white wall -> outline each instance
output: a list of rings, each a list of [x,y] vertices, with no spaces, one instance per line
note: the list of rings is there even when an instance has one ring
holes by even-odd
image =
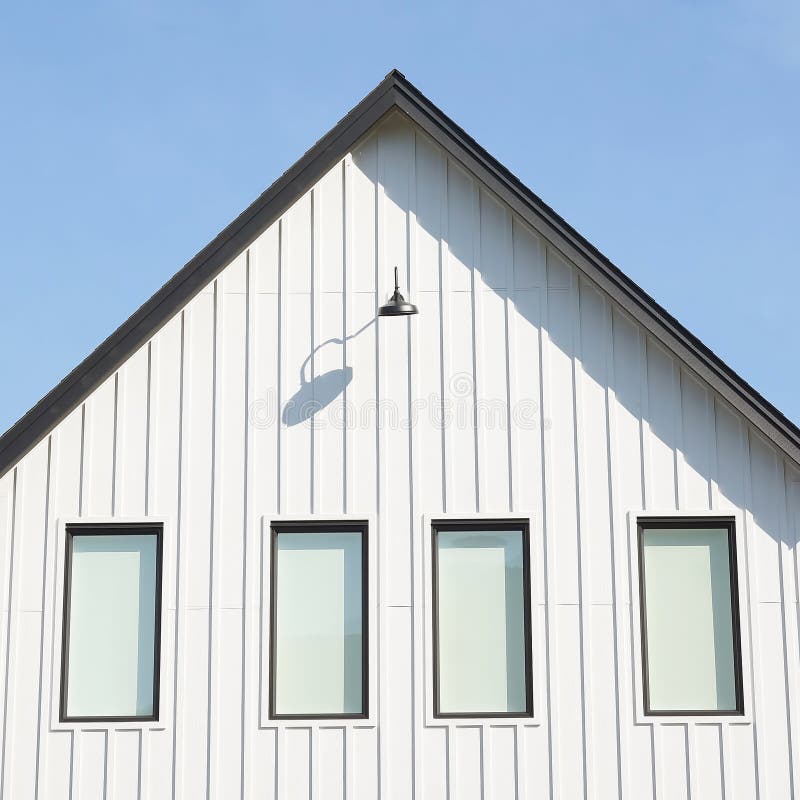
[[[579,798],[782,800],[800,792],[797,538],[800,527],[800,474],[531,231],[425,138],[395,118],[348,156],[0,481],[0,663],[2,702],[0,794],[4,798],[277,798],[284,800]],[[751,629],[752,672],[744,675],[754,712],[752,723],[635,725],[627,514],[638,509],[743,510],[747,545],[739,560],[748,585],[742,604]],[[377,514],[379,546],[378,725],[270,727],[261,715],[262,516]],[[535,667],[539,725],[426,725],[421,556],[423,514],[528,511],[546,558],[534,567],[534,604],[541,659]],[[59,665],[52,632],[62,604],[56,592],[58,519],[110,515],[167,517],[171,535],[165,561],[165,726],[149,730],[50,729]],[[395,263],[421,312],[417,318],[370,321],[388,293]],[[318,414],[319,428],[280,422],[281,410],[295,392],[322,397],[332,385],[332,402]],[[353,339],[317,350],[302,389],[301,366],[316,344],[359,332]],[[352,380],[337,394],[344,367],[352,368]],[[445,410],[453,417],[442,430],[433,417]],[[348,407],[350,425],[331,424]]]

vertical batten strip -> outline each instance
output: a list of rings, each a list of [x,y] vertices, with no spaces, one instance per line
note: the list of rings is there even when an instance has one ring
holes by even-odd
[[[493,726],[485,724],[479,727],[480,745],[481,774],[482,789],[481,800],[494,800],[493,781]]]
[[[186,375],[187,371],[186,358],[186,311],[182,310],[180,315],[179,386],[177,486],[175,544],[176,551],[175,564],[175,626],[173,643],[174,651],[173,663],[172,732],[172,798],[182,796],[182,765],[183,743],[179,736],[183,723],[179,713],[182,709],[182,696],[184,647],[186,620],[184,594],[185,572],[184,542],[186,522],[186,445],[184,439],[184,423],[186,411]]]
[[[148,735],[141,734],[138,738],[138,757],[137,783],[135,795],[136,800],[148,800],[149,796],[149,750],[151,738],[148,731]],[[148,782],[143,783],[143,777],[147,778]]]
[[[354,741],[354,729],[350,726],[346,726],[343,730],[343,757],[344,761],[343,774],[343,778],[344,784],[342,794],[343,800],[354,800],[354,776],[356,767],[354,763],[353,751]]]
[[[241,694],[242,710],[240,735],[242,743],[241,754],[241,800],[251,797],[255,789],[252,780],[252,762],[254,754],[254,730],[259,724],[258,695],[252,679],[259,650],[255,645],[255,623],[258,619],[257,605],[254,599],[261,561],[258,557],[258,521],[256,517],[253,488],[255,436],[250,412],[254,405],[255,358],[254,353],[255,334],[254,261],[254,249],[248,249],[246,253],[245,274],[245,312],[246,316],[244,417],[244,476],[242,574],[243,583],[242,596],[243,612],[242,627]]]
[[[347,369],[349,352],[348,343],[348,325],[351,314],[349,299],[352,293],[352,250],[351,241],[352,211],[351,207],[352,185],[352,156],[349,152],[341,163],[342,185],[342,321],[343,342],[341,366],[343,370]],[[342,452],[342,513],[348,514],[352,505],[350,501],[352,474],[352,455],[348,447],[349,406],[350,400],[349,383],[344,384],[342,399],[343,406],[341,440]],[[344,745],[346,759],[351,744],[347,739],[348,733],[346,728]]]
[[[103,383],[87,403],[87,429],[89,433],[88,468],[86,489],[87,509],[91,516],[114,516],[116,512],[117,472],[119,443],[118,435],[119,371]],[[115,735],[113,730],[82,729],[77,733],[84,754],[92,754],[92,758],[83,758],[79,778],[82,791],[98,789],[107,797],[113,791]],[[98,755],[102,736],[102,759]]]
[[[621,800],[626,800],[633,797],[630,772],[631,750],[627,723],[623,722],[633,710],[627,701],[632,695],[633,674],[626,679],[628,667],[634,662],[629,658],[625,630],[630,631],[629,598],[631,589],[629,585],[625,559],[628,550],[626,543],[625,504],[620,487],[621,479],[620,451],[621,451],[618,411],[620,403],[618,392],[620,380],[617,369],[617,357],[615,316],[613,308],[608,308],[609,321],[610,345],[607,350],[609,382],[606,389],[607,409],[607,444],[609,456],[609,496],[611,508],[611,552],[613,579],[612,585],[614,612],[616,705],[618,745],[619,794]]]
[[[625,632],[628,609],[626,585],[627,572],[625,565],[627,527],[625,523],[625,508],[619,488],[619,439],[617,411],[618,406],[614,314],[613,308],[606,299],[604,305],[607,333],[606,356],[606,443],[608,455],[608,482],[610,517],[613,619],[616,717],[618,790],[620,800],[632,800],[632,794],[629,767],[631,756],[627,721],[633,713],[630,704],[632,680],[625,681],[627,666],[633,662],[626,658]]]
[[[757,800],[770,800],[768,775],[763,766],[767,761],[764,751],[765,743],[764,738],[759,736],[760,730],[766,730],[762,682],[759,674],[761,670],[759,650],[756,646],[759,628],[758,618],[760,595],[754,576],[759,574],[754,538],[756,527],[753,517],[753,465],[751,435],[749,430],[746,426],[743,431],[744,442],[745,468],[744,502],[745,510],[744,516],[745,566],[747,577],[747,606],[750,616],[748,628],[749,632],[749,648],[752,655],[751,664],[751,678],[753,693],[753,728],[754,752],[757,780]]]
[[[351,312],[349,299],[352,295],[353,273],[352,259],[353,219],[352,199],[353,193],[353,163],[352,156],[349,152],[342,162],[342,248],[342,290],[343,294],[342,307],[342,327],[343,335],[342,358],[342,369],[347,368],[349,352],[347,336]],[[342,511],[346,514],[354,510],[352,495],[353,491],[353,454],[350,447],[350,417],[348,406],[350,402],[349,386],[345,385],[343,394],[342,445],[343,460]],[[351,726],[345,726],[343,731],[344,785],[342,795],[345,800],[354,800],[354,772],[355,768],[353,755],[354,735]],[[374,609],[370,605],[370,612],[374,614]]]
[[[149,430],[150,384],[150,342],[146,342],[117,373],[114,426],[116,446],[115,450],[112,492],[114,513],[118,516],[141,518],[146,515]],[[136,776],[137,786],[148,785],[142,778],[148,769],[150,730],[141,730],[118,734],[109,732],[109,746],[108,795],[113,796],[118,785],[129,782],[132,775]]]
[[[709,508],[712,512],[721,510],[719,482],[718,448],[717,444],[718,438],[717,410],[713,395],[708,395],[709,432],[708,451],[709,452],[708,471]],[[730,728],[726,725],[719,725],[719,740],[721,783],[721,800],[728,800],[734,796],[732,766],[732,760],[733,756],[731,747]]]
[[[797,577],[794,568],[793,551],[796,547],[795,532],[793,528],[792,485],[788,464],[779,456],[779,472],[781,473],[784,501],[781,517],[780,565],[782,581],[782,600],[787,701],[789,724],[790,785],[794,797],[800,788],[800,759],[797,754],[797,745],[800,740],[800,679],[797,656],[800,651],[800,643],[798,637]]]
[[[146,346],[146,388],[144,464],[143,507],[144,518],[148,517],[153,504],[150,496],[153,483],[151,479],[153,443],[153,392],[154,388],[153,371],[153,341],[149,340]],[[146,800],[150,795],[151,751],[155,747],[154,738],[149,730],[139,733],[139,762],[137,796],[138,800]],[[162,573],[162,607],[169,607],[168,595],[165,589],[168,579]],[[166,650],[166,645],[163,639],[168,626],[162,624],[161,643],[162,650]],[[163,686],[168,678],[169,670],[165,670],[165,674],[159,676]],[[160,694],[162,707],[160,713],[163,720],[164,691],[162,687]],[[165,552],[164,561],[169,564],[169,555]],[[162,610],[162,621],[165,614]]]
[[[310,431],[310,475],[309,504],[311,515],[316,514],[320,512],[321,440],[315,418],[317,400],[316,391],[316,380],[319,370],[319,354],[315,353],[315,349],[321,342],[321,322],[320,227],[321,207],[319,187],[315,186],[309,193],[310,199],[310,289],[310,346],[309,353],[314,354],[309,363],[313,410],[308,420]],[[316,752],[316,748],[312,748],[312,752]],[[316,773],[312,773],[313,781]]]
[[[580,694],[583,773],[583,797],[596,797],[594,770],[595,745],[592,726],[591,656],[588,627],[591,622],[591,608],[587,608],[587,597],[591,603],[590,578],[588,571],[588,525],[586,504],[587,482],[585,462],[585,436],[582,347],[581,328],[581,282],[574,269],[570,267],[570,290],[573,322],[572,333],[573,346],[572,363],[572,394],[576,507],[577,548],[579,659],[581,678]],[[590,621],[587,625],[587,615]]]
[[[709,424],[708,461],[708,505],[709,509],[714,510],[719,494],[718,456],[717,449],[717,424],[715,399],[713,393],[708,392],[707,397],[707,412]]]
[[[446,800],[454,800],[456,796],[455,788],[457,769],[457,763],[454,742],[454,728],[448,725],[444,728],[446,740]]]
[[[640,415],[641,419],[642,477],[644,509],[650,511],[654,506],[653,489],[651,435],[651,427],[649,419],[650,409],[649,377],[648,344],[646,334],[640,334],[640,354],[643,367],[641,374],[641,408]]]
[[[676,388],[677,402],[674,403],[674,433],[675,437],[674,454],[675,488],[676,510],[686,512],[688,503],[688,491],[686,469],[684,418],[684,382],[680,368],[672,361],[672,378]],[[697,761],[697,733],[695,723],[690,721],[684,727],[686,777],[687,793],[689,800],[699,800],[700,794]]]
[[[798,786],[796,781],[798,765],[792,742],[797,742],[797,684],[790,679],[796,671],[789,657],[790,652],[797,653],[797,623],[796,606],[790,602],[794,594],[791,564],[791,555],[787,544],[789,527],[789,499],[787,490],[785,465],[782,458],[776,456],[774,481],[780,488],[780,511],[778,517],[778,532],[780,594],[784,675],[784,688],[786,704],[786,720],[788,743],[789,767],[789,789],[792,797],[795,797]]]
[[[640,331],[639,339],[640,363],[642,363],[640,392],[641,402],[640,416],[641,426],[641,470],[643,508],[650,511],[654,506],[653,492],[651,436],[651,429],[649,421],[650,408],[648,342],[647,335]],[[664,785],[662,732],[660,724],[653,724],[650,730],[651,735],[653,796],[658,800],[667,800],[666,790]],[[641,647],[641,642],[633,640],[633,647]],[[638,586],[631,586],[631,591],[638,591]]]
[[[548,248],[546,253],[544,286],[540,297],[541,309],[540,315],[541,325],[539,362],[541,366],[540,397],[540,427],[542,458],[542,529],[544,560],[545,592],[545,650],[547,685],[547,719],[549,734],[550,798],[554,800],[561,795],[561,771],[559,737],[558,698],[559,683],[557,657],[558,651],[558,635],[555,609],[557,602],[555,587],[556,560],[555,533],[552,498],[550,492],[554,478],[551,439],[548,433],[551,417],[550,377],[551,355],[549,292],[550,252]]]
[[[729,726],[721,724],[718,728],[718,743],[720,755],[720,763],[721,791],[720,796],[721,800],[727,800],[734,797],[730,763],[732,757],[730,745],[730,735]]]
[[[144,494],[144,515],[149,516],[152,505],[150,496],[152,483],[151,478],[151,453],[153,445],[152,417],[153,395],[153,359],[152,354],[153,344],[152,340],[147,343],[147,381],[146,394],[147,400],[145,429],[146,433],[145,450],[145,471]]]
[[[651,379],[655,379],[657,375],[651,355],[651,342],[646,336],[642,336],[643,362],[645,367],[642,374],[643,387],[642,392],[643,481],[644,487],[645,509],[651,511],[658,505],[660,496],[658,489],[661,484],[656,479],[655,474],[657,461],[654,449],[653,416],[655,405],[650,389]],[[653,767],[656,784],[654,793],[658,800],[666,800],[671,797],[671,785],[667,782],[672,776],[667,757],[668,747],[664,726],[657,722],[652,725],[653,749]],[[675,454],[673,449],[671,456],[671,476],[673,505],[677,500],[677,484],[675,480]],[[687,774],[685,770],[683,782],[686,786]],[[636,646],[642,646],[639,641]]]
[[[53,568],[54,562],[51,558],[55,530],[53,517],[55,481],[54,470],[54,450],[57,457],[57,444],[54,449],[54,435],[57,443],[57,433],[47,436],[47,459],[45,501],[43,560],[41,567],[42,582],[41,587],[41,597],[42,613],[40,626],[39,679],[38,700],[37,704],[36,757],[34,785],[37,796],[43,783],[47,779],[48,755],[49,704],[50,694],[48,690],[52,683],[50,668],[52,660],[47,657],[49,652],[47,632],[51,629],[51,619],[53,610],[47,602],[48,586],[51,581],[55,583]]]
[[[8,727],[9,706],[13,704],[10,689],[10,678],[13,620],[14,563],[16,546],[18,466],[12,472],[9,508],[7,515],[7,535],[3,541],[4,550],[2,588],[5,610],[5,628],[3,632],[2,663],[2,728],[0,732],[0,797],[5,797],[6,777],[7,773]]]
[[[640,339],[641,361],[643,366],[641,377],[641,429],[643,505],[644,510],[652,510],[654,505],[652,464],[653,458],[651,437],[649,381],[650,365],[648,357],[648,340],[646,334],[641,334]],[[662,728],[661,724],[652,724],[651,729],[653,761],[653,795],[658,800],[667,800],[668,794],[664,781]],[[641,648],[641,642],[634,640],[633,646]],[[632,586],[632,591],[639,591],[639,586]]]
[[[474,484],[475,510],[479,512],[483,511],[481,489],[481,458],[485,451],[485,443],[479,422],[478,405],[480,356],[479,352],[481,345],[481,315],[482,281],[479,269],[480,262],[481,224],[480,187],[476,180],[470,179],[472,210],[472,255],[470,277],[471,306],[472,372],[471,400],[472,404],[472,420],[474,439]]]
[[[439,318],[438,322],[439,346],[439,381],[438,385],[439,397],[440,431],[439,439],[441,450],[441,506],[445,513],[448,509],[448,488],[449,484],[447,463],[449,454],[445,413],[445,376],[450,370],[445,360],[447,352],[447,343],[445,339],[445,329],[444,314],[445,302],[444,298],[448,247],[448,168],[445,154],[437,150],[441,168],[441,179],[437,188],[439,195],[439,234],[437,242],[435,272]],[[428,413],[433,415],[433,409],[429,408]]]
[[[613,345],[612,314],[607,299],[591,282],[580,279],[580,367],[577,377],[580,394],[581,451],[580,455],[581,559],[582,589],[586,646],[585,656],[587,720],[586,727],[591,733],[587,756],[591,771],[591,782],[586,793],[600,798],[622,794],[620,743],[621,733],[619,655],[614,644],[618,639],[618,625],[615,610],[618,588],[615,582],[615,532],[618,527],[615,517],[615,492],[609,428],[613,393]]]
[[[790,471],[787,477],[789,496],[789,517],[791,525],[790,532],[790,541],[793,553],[792,558],[792,569],[794,576],[795,593],[791,599],[793,603],[800,603],[800,571],[798,563],[798,554],[800,542],[800,469],[795,465],[786,464]]]
[[[118,370],[114,375],[113,419],[112,448],[111,479],[111,498],[110,502],[111,516],[116,516],[118,512],[118,488],[121,481],[118,472],[120,468],[119,460],[119,427],[120,405],[124,400],[120,400],[120,371]]]
[[[557,252],[548,248],[547,257],[548,303],[546,357],[543,373],[546,383],[546,416],[548,529],[547,542],[552,562],[553,659],[556,666],[554,702],[554,718],[558,717],[558,740],[559,760],[568,758],[569,769],[563,762],[559,766],[557,790],[566,796],[579,796],[585,793],[585,756],[582,751],[585,704],[583,693],[579,556],[575,430],[575,377],[574,364],[577,302],[574,271]]]
[[[515,800],[528,800],[530,793],[528,777],[528,766],[525,749],[525,727],[521,724],[517,724],[513,727],[514,745],[514,751],[513,758],[515,766]],[[532,613],[535,613],[536,606],[533,604]],[[534,688],[534,698],[536,698],[536,692]]]
[[[516,473],[515,448],[513,442],[513,411],[512,398],[515,394],[516,387],[512,387],[512,365],[511,358],[514,351],[512,345],[511,317],[515,312],[514,300],[515,296],[514,233],[514,218],[511,212],[506,212],[504,237],[507,246],[506,257],[505,292],[503,296],[503,306],[505,374],[505,414],[507,462],[508,500],[508,508],[511,513],[515,510],[516,493],[515,489]]]
[[[250,601],[251,585],[258,572],[256,568],[257,560],[249,557],[252,534],[258,529],[253,511],[252,489],[253,481],[253,445],[254,433],[250,418],[250,410],[253,405],[253,377],[254,373],[253,352],[254,329],[255,323],[253,289],[252,248],[245,251],[245,283],[244,402],[242,413],[244,457],[242,466],[244,489],[242,500],[242,560],[241,569],[242,579],[241,670],[240,675],[242,708],[239,734],[242,745],[239,757],[241,798],[245,800],[252,793],[248,784],[250,764],[253,748],[253,728],[257,725],[256,696],[251,690],[249,661],[257,658],[258,650],[254,649],[252,656],[247,643],[253,639],[248,636],[248,630],[252,628],[251,617],[255,616],[255,605]]]
[[[278,334],[277,338],[278,358],[276,421],[276,449],[277,463],[276,468],[277,490],[277,514],[286,513],[288,507],[287,500],[286,458],[285,433],[281,418],[281,410],[285,399],[287,380],[287,292],[288,282],[286,277],[287,253],[288,244],[285,218],[281,218],[278,223]]]
[[[677,385],[677,402],[674,409],[675,419],[675,470],[676,510],[686,510],[688,504],[688,492],[686,470],[686,456],[684,446],[684,388],[684,379],[680,369],[676,364],[673,368],[673,375]]]
[[[524,228],[517,218],[512,223],[512,277],[507,308],[509,435],[511,490],[511,510],[531,512],[533,542],[544,535],[543,418],[541,375],[542,310],[546,301],[544,245],[540,240]],[[515,761],[517,773],[517,797],[525,800],[550,785],[550,730],[545,723],[534,730],[518,722],[515,732]],[[547,566],[540,550],[532,557],[531,589],[532,613],[536,617],[536,639],[546,638],[548,612],[546,586]],[[549,713],[546,647],[536,643],[533,650],[534,666],[534,705],[537,717],[546,722]]]
[[[516,249],[515,242],[515,225],[512,219],[511,230],[511,253],[512,275],[505,301],[506,354],[507,406],[507,433],[509,488],[509,510],[513,513],[519,510],[533,510],[520,505],[520,498],[526,495],[521,490],[523,479],[520,457],[518,418],[518,408],[521,414],[521,401],[518,371],[522,363],[527,363],[529,369],[531,361],[525,362],[519,350],[518,339],[518,319],[521,313],[515,279],[513,275]],[[537,605],[538,591],[534,583],[531,593],[533,614]],[[535,568],[532,572],[531,580],[535,581],[537,576]],[[516,747],[519,751],[519,742],[520,730],[517,734]],[[541,522],[536,518],[533,523],[535,528]],[[522,798],[526,796],[518,790]]]
[[[78,516],[83,516],[84,512],[84,488],[86,472],[86,403],[81,403],[81,442],[80,446],[79,485],[78,512]]]
[[[390,418],[379,420],[379,511],[383,550],[380,573],[385,590],[381,604],[385,628],[383,635],[385,666],[383,673],[385,703],[382,707],[382,725],[391,760],[382,766],[381,774],[388,782],[386,798],[405,797],[413,794],[413,717],[410,703],[401,699],[408,696],[413,687],[411,660],[411,531],[409,527],[411,500],[409,433],[406,429],[409,394],[408,374],[409,322],[395,319],[396,333],[380,331],[379,354],[379,405],[392,412]],[[379,141],[378,221],[379,229],[378,286],[386,287],[379,297],[390,295],[392,287],[392,267],[396,264],[407,282],[409,263],[409,161],[412,155],[411,132],[394,118],[381,131]]]
[[[667,357],[670,365],[670,378],[671,394],[673,401],[672,407],[673,417],[673,431],[674,441],[672,447],[672,458],[675,508],[680,510],[682,500],[685,495],[685,483],[682,479],[684,473],[682,467],[685,463],[682,440],[683,423],[682,414],[680,371],[672,355],[668,353]]]
[[[275,792],[276,800],[289,800],[288,789],[288,784],[285,765],[286,763],[286,728],[282,726],[276,726],[275,742],[276,740],[275,751],[276,766],[275,773]]]
[[[420,426],[414,418],[415,400],[419,385],[420,342],[410,316],[405,321],[408,340],[407,383],[407,398],[410,498],[408,522],[409,526],[410,568],[410,639],[409,643],[411,672],[411,725],[412,789],[414,798],[422,798],[423,761],[424,757],[423,734],[424,686],[420,683],[419,654],[422,648],[424,626],[419,626],[416,611],[417,605],[421,602],[420,587],[416,579],[418,562],[422,559],[421,537],[417,537],[420,498],[419,483]],[[420,285],[419,275],[418,230],[419,190],[417,168],[418,146],[416,132],[412,131],[409,179],[409,208],[407,222],[408,293],[411,298],[415,297]]]
[[[116,770],[116,754],[118,737],[117,732],[114,728],[108,728],[103,732],[105,748],[104,790],[102,796],[104,799],[113,797],[114,793]]]
[[[713,493],[717,485],[716,458],[716,420],[714,410],[714,402],[712,393],[706,390],[705,395],[705,411],[706,427],[708,434],[706,445],[707,497],[707,507],[712,511],[712,501]]]
[[[221,295],[221,278],[213,281],[212,368],[211,487],[210,531],[208,586],[208,636],[207,673],[206,790],[209,800],[217,794],[219,758],[219,688],[218,683],[220,656],[219,631],[220,624],[219,547],[221,524],[224,464],[222,463],[223,445],[222,432],[224,407],[224,397],[221,378],[224,367],[224,352],[222,346],[222,334],[224,323],[224,304]]]
[[[87,437],[89,433],[87,423],[87,403],[83,402],[81,409],[81,444],[79,490],[78,514],[81,518],[85,514],[88,449]],[[72,756],[70,793],[72,797],[79,797],[82,764],[83,734],[81,730],[73,730],[72,735]]]
[[[472,512],[478,509],[477,485],[476,410],[474,316],[475,240],[476,188],[473,179],[464,173],[454,161],[448,160],[448,207],[447,234],[449,243],[446,264],[446,283],[443,289],[447,295],[443,304],[443,326],[447,340],[445,357],[446,403],[445,410],[450,412],[447,428],[448,437],[445,446],[448,456],[448,511]]]
[[[516,483],[522,480],[518,449],[516,444],[518,436],[514,409],[520,401],[517,378],[518,358],[516,321],[517,317],[516,291],[512,277],[505,303],[506,347],[506,378],[508,390],[507,419],[508,437],[509,510],[513,513],[518,510],[517,505],[519,493],[515,488]],[[516,797],[525,800],[528,796],[528,773],[525,755],[525,727],[518,722],[514,727],[514,743],[515,787]],[[541,710],[535,706],[541,696],[537,683],[540,674],[538,654],[542,651],[534,640],[528,656],[531,660],[533,677],[533,702],[536,715],[541,714]],[[539,569],[534,565],[531,571],[529,592],[531,597],[531,623],[539,612],[539,588],[536,584]],[[532,523],[534,531],[541,523],[537,514]],[[511,245],[513,274],[513,261],[514,247],[512,222],[512,240]]]
[[[309,725],[309,763],[308,768],[309,772],[310,792],[311,800],[321,800],[320,761],[320,730],[318,725]]]
[[[178,570],[176,591],[177,605],[175,640],[174,724],[173,744],[174,754],[173,794],[176,798],[185,796],[185,780],[187,753],[187,723],[184,712],[184,700],[187,672],[189,665],[186,653],[188,637],[188,583],[189,523],[191,518],[189,501],[193,474],[191,467],[193,447],[191,433],[192,422],[190,381],[192,377],[193,363],[191,342],[195,327],[191,309],[182,311],[181,330],[180,440],[180,490],[177,532],[177,560]]]
[[[696,725],[693,722],[680,727],[682,727],[684,735],[685,763],[685,772],[686,792],[688,800],[700,800],[698,792],[698,785],[696,763],[695,764],[697,743]]]
[[[508,355],[508,324],[507,317],[510,294],[513,290],[513,246],[511,212],[500,204],[485,188],[477,187],[478,219],[475,226],[474,302],[475,366],[476,425],[478,448],[478,494],[481,510],[506,514],[512,503],[512,475],[511,468]]]
[[[375,398],[377,402],[375,432],[376,495],[375,506],[378,515],[376,536],[378,577],[377,586],[378,621],[377,632],[379,643],[378,660],[378,701],[381,724],[378,730],[378,779],[379,791],[381,799],[390,797],[389,769],[389,739],[387,735],[388,683],[385,677],[388,669],[386,592],[384,584],[387,573],[387,548],[383,545],[385,536],[384,503],[384,491],[385,471],[382,467],[382,457],[380,414],[380,403],[383,381],[380,356],[383,344],[380,325],[376,323],[375,340]],[[382,136],[376,135],[375,211],[375,309],[382,302],[384,282],[381,272],[384,261],[383,229],[384,211],[384,191],[382,179]]]
[[[750,433],[748,427],[739,425],[743,441],[743,452],[745,464],[744,479],[744,520],[745,562],[747,594],[747,605],[749,617],[749,648],[751,655],[751,681],[753,696],[753,727],[754,761],[756,769],[756,800],[769,800],[767,774],[764,764],[767,760],[764,753],[765,743],[759,735],[760,730],[765,729],[763,691],[762,682],[760,678],[760,666],[755,645],[758,636],[759,624],[758,617],[760,598],[754,576],[758,575],[758,568],[754,538],[756,528],[753,516],[752,459]]]
[[[516,397],[516,378],[511,359],[516,353],[512,339],[512,317],[515,313],[514,297],[515,293],[513,282],[509,282],[507,292],[503,298],[503,309],[504,325],[506,396],[505,413],[507,460],[508,490],[508,508],[511,513],[515,511],[517,493],[515,483],[519,479],[517,474],[518,458],[513,434],[514,404]],[[511,262],[513,265],[513,237],[511,247]]]
[[[446,413],[449,400],[448,395],[447,376],[451,376],[451,360],[450,349],[452,341],[452,334],[450,322],[451,308],[449,241],[449,160],[444,156],[441,219],[441,231],[438,268],[439,272],[440,338],[441,379],[440,384],[441,424],[443,499],[443,510],[447,513],[452,512],[455,506],[453,494],[453,469],[452,420],[448,420]]]

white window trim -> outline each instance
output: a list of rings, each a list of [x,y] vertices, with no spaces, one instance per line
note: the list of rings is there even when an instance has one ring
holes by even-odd
[[[173,525],[168,517],[143,515],[139,517],[70,517],[57,520],[56,527],[55,570],[55,590],[53,606],[50,610],[52,634],[50,697],[50,731],[68,731],[166,730],[171,726],[173,706],[174,644],[174,622],[175,616],[174,599],[169,592],[172,582],[169,576],[174,574],[172,538]],[[63,635],[66,529],[70,526],[104,526],[124,525],[162,526],[162,551],[159,687],[159,720],[125,720],[61,721],[60,716],[61,669],[61,656]]]
[[[533,512],[522,511],[510,513],[444,513],[423,515],[421,528],[422,538],[418,552],[422,553],[420,568],[421,576],[417,575],[417,581],[421,581],[423,590],[423,602],[415,606],[415,630],[424,631],[423,652],[424,680],[425,726],[431,728],[444,728],[451,729],[469,727],[537,727],[545,722],[543,689],[546,681],[546,671],[542,650],[542,639],[544,628],[541,622],[545,606],[537,589],[535,582],[543,556],[541,531],[536,526]],[[433,679],[433,636],[432,545],[431,529],[434,522],[450,522],[459,520],[471,523],[483,520],[518,521],[527,523],[529,533],[530,559],[531,649],[528,655],[531,660],[533,716],[462,717],[438,718],[434,716]]]
[[[378,561],[377,518],[375,514],[358,514],[332,515],[324,514],[290,515],[274,514],[262,516],[260,533],[261,579],[260,583],[261,613],[259,644],[260,680],[259,691],[259,728],[280,731],[288,729],[368,729],[378,727],[378,618],[379,610],[377,600]],[[270,669],[271,571],[271,529],[274,524],[305,522],[315,525],[326,523],[359,522],[367,522],[367,584],[369,613],[367,623],[368,649],[368,716],[356,718],[325,718],[275,719],[270,716],[269,703]]]
[[[643,509],[629,512],[628,517],[631,628],[633,635],[631,646],[634,670],[633,680],[635,696],[635,724],[640,725],[656,726],[685,724],[739,726],[753,724],[753,703],[751,673],[750,636],[748,606],[749,600],[746,581],[746,561],[747,557],[743,516],[739,510],[680,510]],[[644,705],[640,589],[640,577],[638,559],[638,519],[652,517],[665,518],[677,520],[701,518],[711,520],[734,519],[737,562],[737,584],[739,603],[739,620],[744,711],[743,715],[688,714],[684,715],[644,714]],[[620,658],[621,669],[625,668]]]

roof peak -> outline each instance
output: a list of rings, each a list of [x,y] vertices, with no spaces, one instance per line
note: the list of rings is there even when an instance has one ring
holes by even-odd
[[[466,167],[643,326],[796,463],[800,465],[800,429],[738,375],[462,129],[429,100],[398,70],[393,68],[373,90],[66,377],[0,438],[0,478],[145,342],[325,173],[332,163],[344,156],[365,134],[392,110],[399,109],[455,159]]]

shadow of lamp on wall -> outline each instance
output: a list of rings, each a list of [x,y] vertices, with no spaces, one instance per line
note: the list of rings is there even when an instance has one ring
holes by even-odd
[[[315,376],[310,380],[306,380],[306,368],[320,349],[328,344],[337,344],[341,346],[359,335],[376,322],[377,317],[369,321],[354,333],[343,338],[331,338],[315,346],[300,368],[300,387],[284,406],[281,415],[282,423],[287,426],[295,426],[312,418],[340,396],[351,381],[353,376],[352,367],[346,365]],[[418,310],[416,306],[406,300],[399,291],[398,270],[395,266],[395,290],[390,299],[378,309],[377,316],[407,316],[417,314]]]
[[[319,350],[329,344],[342,345],[362,332],[374,323],[374,318],[355,333],[344,338],[332,338],[315,346],[300,368],[300,386],[293,396],[287,400],[282,410],[281,419],[285,426],[294,426],[309,420],[326,407],[344,392],[347,385],[351,382],[353,375],[352,367],[346,365],[315,376],[310,380],[306,379],[306,368]]]

